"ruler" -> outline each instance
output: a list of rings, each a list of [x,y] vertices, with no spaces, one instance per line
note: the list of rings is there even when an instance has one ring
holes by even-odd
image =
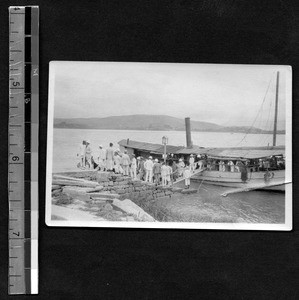
[[[39,65],[39,8],[35,6],[9,7],[9,122],[8,126],[9,142],[8,173],[9,227],[8,237],[9,249],[8,294],[38,294],[38,133],[39,107],[38,103]]]

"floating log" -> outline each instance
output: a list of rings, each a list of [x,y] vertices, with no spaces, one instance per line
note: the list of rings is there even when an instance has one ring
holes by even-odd
[[[54,180],[56,179],[52,180],[52,184],[55,185],[73,186],[77,186],[86,187],[95,188],[99,186],[100,185],[96,182],[89,181],[84,182],[76,181],[58,179]]]
[[[262,184],[244,184],[244,187],[242,188],[236,188],[229,190],[228,190],[221,194],[221,196],[226,197],[227,195],[236,193],[252,191],[255,190],[260,189],[277,186],[285,184],[285,182],[276,183],[278,182],[274,183]]]

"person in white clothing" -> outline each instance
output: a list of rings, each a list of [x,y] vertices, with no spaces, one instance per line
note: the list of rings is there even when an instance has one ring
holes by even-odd
[[[114,166],[114,154],[113,143],[111,143],[110,142],[109,147],[106,151],[106,170],[108,171],[112,171]]]
[[[164,188],[167,184],[167,175],[169,171],[168,172],[168,168],[164,162],[163,161],[161,169],[162,185]]]
[[[185,181],[185,188],[188,189],[189,189],[190,185],[190,181],[191,173],[190,168],[186,167],[184,170],[183,174]]]
[[[114,168],[116,174],[121,173],[121,158],[118,152],[115,152],[114,157]]]
[[[133,178],[131,179],[136,179],[137,177],[137,161],[134,154],[132,154],[131,164],[130,171],[130,176]]]
[[[90,141],[88,141],[90,140],[86,141],[85,157],[85,161],[88,166],[89,169],[93,169],[93,165],[91,160],[92,156],[92,150],[90,145]]]
[[[194,173],[195,167],[195,160],[193,154],[191,154],[189,160],[189,166],[191,173]]]
[[[127,150],[125,150],[123,155],[122,156],[121,161],[121,165],[123,169],[123,172],[125,176],[129,176],[129,166],[131,163],[131,161],[129,155],[127,154]]]
[[[234,163],[233,161],[229,161],[228,164],[229,167],[230,165],[230,172],[235,172],[235,168]]]
[[[150,182],[150,183],[152,182],[153,172],[153,163],[152,158],[150,155],[149,157],[144,164],[144,167],[146,171],[146,175],[145,180],[146,182]]]
[[[83,140],[81,144],[80,143],[77,155],[79,157],[80,161],[78,165],[78,167],[85,168],[85,157],[86,145],[86,141]]]
[[[183,174],[184,168],[185,168],[185,164],[182,158],[179,159],[178,168],[178,174],[180,178]]]
[[[167,176],[166,177],[167,185],[171,185],[171,181],[172,167],[168,165],[167,166]]]
[[[106,167],[106,150],[102,148],[104,147],[101,145],[99,145],[99,149],[98,162],[99,167],[101,171],[105,171]]]

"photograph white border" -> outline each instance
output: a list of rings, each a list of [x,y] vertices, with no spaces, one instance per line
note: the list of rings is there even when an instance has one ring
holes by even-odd
[[[286,167],[285,180],[286,184],[285,199],[285,224],[269,224],[261,223],[257,224],[247,223],[211,223],[177,222],[134,222],[92,221],[71,221],[51,220],[51,195],[52,177],[53,155],[53,142],[54,108],[55,74],[54,61],[49,63],[48,112],[47,150],[46,177],[46,204],[45,221],[48,226],[67,227],[89,227],[128,228],[173,229],[202,229],[225,230],[256,230],[279,231],[288,231],[292,230],[292,203],[293,199],[292,194],[292,67],[281,65],[261,65],[203,64],[195,64],[205,66],[216,66],[220,67],[225,66],[236,66],[275,68],[284,68],[286,77],[286,128],[285,139]],[[82,63],[101,63],[99,62],[94,62],[82,61]],[[126,62],[129,64],[134,64],[134,62]],[[73,63],[79,63],[77,60]]]

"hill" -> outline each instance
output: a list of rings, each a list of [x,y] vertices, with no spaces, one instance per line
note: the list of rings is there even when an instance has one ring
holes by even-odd
[[[54,128],[94,129],[104,129],[127,130],[146,130],[185,131],[185,120],[178,118],[165,115],[130,115],[128,116],[114,116],[102,118],[76,118],[66,119],[62,118],[54,119]],[[191,120],[191,127],[192,131],[224,132],[248,132],[248,127],[226,127],[211,123]],[[269,133],[257,128],[251,128],[250,133]]]

